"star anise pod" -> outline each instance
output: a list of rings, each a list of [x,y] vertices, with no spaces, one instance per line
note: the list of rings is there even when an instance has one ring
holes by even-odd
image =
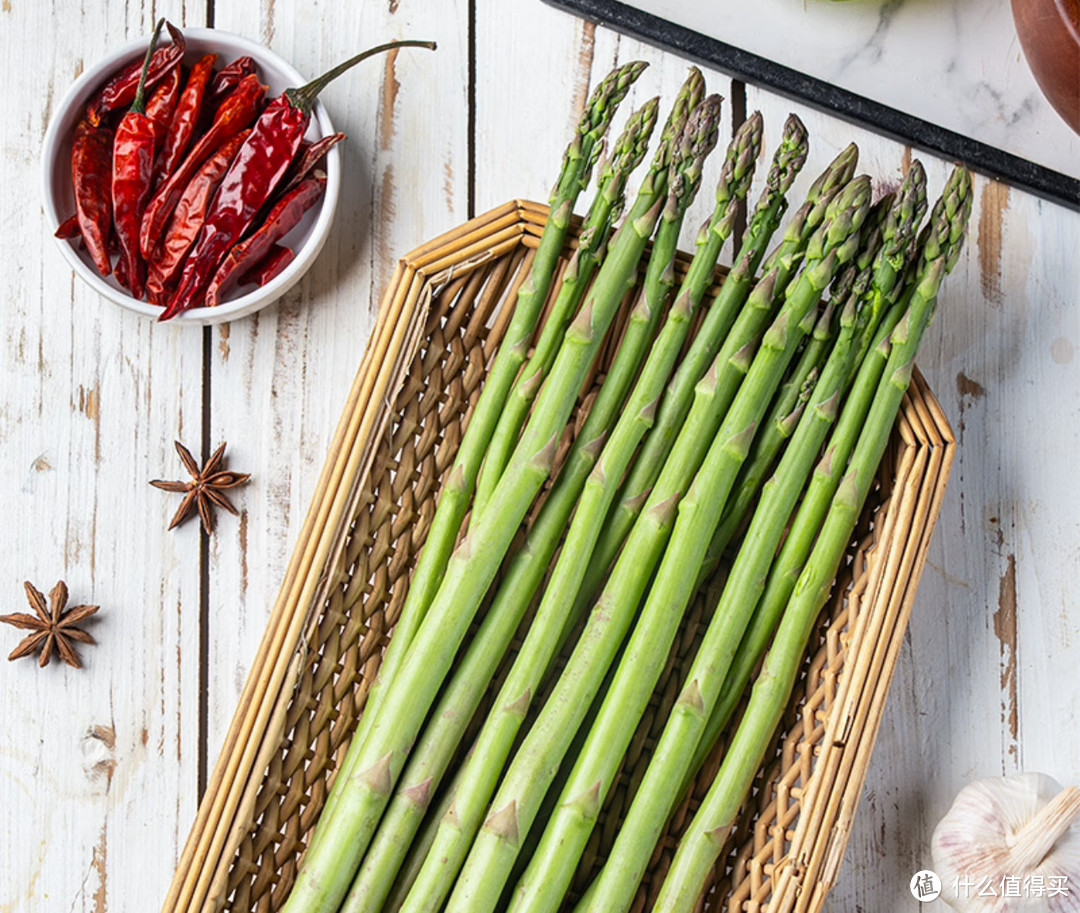
[[[227,444],[223,442],[201,469],[188,449],[177,440],[175,446],[184,465],[192,477],[192,482],[154,480],[149,484],[160,489],[185,495],[168,528],[173,529],[197,511],[206,534],[212,533],[214,526],[213,508],[217,506],[235,515],[239,512],[224,493],[228,490],[248,483],[251,475],[222,470],[224,454]]]
[[[40,650],[39,664],[43,667],[51,661],[54,648],[64,662],[75,668],[83,667],[80,658],[73,645],[73,641],[89,644],[97,643],[92,636],[76,626],[99,611],[99,606],[81,605],[65,609],[69,594],[65,582],[59,581],[49,594],[49,604],[47,608],[44,595],[29,582],[24,583],[28,601],[36,614],[18,613],[0,616],[0,621],[31,632],[9,655],[8,660],[14,660]]]

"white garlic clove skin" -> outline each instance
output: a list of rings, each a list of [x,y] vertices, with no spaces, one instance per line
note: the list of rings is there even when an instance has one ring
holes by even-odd
[[[954,909],[966,913],[1080,913],[1080,823],[1080,790],[1063,790],[1056,780],[1044,774],[1030,773],[1003,778],[989,778],[973,782],[959,793],[949,811],[936,828],[932,840],[934,867],[942,882],[941,898]],[[1051,886],[1063,886],[1067,893],[1050,890]],[[1007,885],[1005,879],[1018,879]]]

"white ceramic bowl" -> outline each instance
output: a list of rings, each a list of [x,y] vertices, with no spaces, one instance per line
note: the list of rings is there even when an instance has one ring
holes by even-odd
[[[328,236],[340,192],[341,172],[340,146],[334,146],[323,161],[328,181],[322,198],[281,242],[294,250],[295,258],[278,276],[264,286],[251,290],[243,286],[215,307],[192,308],[169,321],[173,324],[215,324],[243,317],[271,303],[293,286],[313,263]],[[146,54],[147,36],[122,46],[84,72],[64,96],[46,132],[43,150],[43,199],[47,225],[53,230],[75,212],[70,163],[73,131],[89,100],[120,68]],[[183,29],[187,45],[186,63],[190,64],[208,52],[220,54],[219,67],[247,54],[257,62],[260,80],[269,87],[268,98],[275,97],[288,87],[297,87],[307,82],[291,65],[265,47],[242,36],[211,29]],[[101,277],[85,250],[81,250],[77,241],[58,241],[62,253],[79,277],[112,302],[156,320],[163,309],[131,297],[111,276]],[[306,138],[311,141],[335,131],[323,104],[316,104]]]

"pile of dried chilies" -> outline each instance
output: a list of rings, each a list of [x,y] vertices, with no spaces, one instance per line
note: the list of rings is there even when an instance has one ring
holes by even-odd
[[[266,284],[293,260],[293,251],[281,242],[323,194],[327,176],[318,167],[329,149],[345,137],[340,133],[305,141],[316,96],[332,79],[371,55],[406,46],[435,47],[431,42],[404,41],[388,43],[359,54],[303,87],[290,89],[268,102],[254,59],[244,55],[217,70],[218,54],[206,54],[185,68],[186,43],[180,30],[167,23],[173,43],[164,49],[155,47],[164,20],[158,23],[144,59],[121,70],[92,98],[74,132],[71,171],[77,213],[57,228],[56,237],[81,241],[101,276],[111,274],[134,297],[162,307],[164,321],[193,307],[216,306],[241,286]]]
[[[717,259],[752,183],[764,126],[756,113],[737,130],[720,171],[715,208],[680,284],[673,264],[686,207],[702,183],[703,162],[717,141],[720,99],[705,96],[701,74],[692,70],[660,135],[659,146],[619,229],[613,230],[630,174],[642,160],[657,118],[656,98],[633,114],[605,160],[576,254],[552,291],[575,202],[588,180],[616,108],[644,66],[633,62],[617,69],[595,90],[564,160],[547,227],[458,450],[377,681],[284,909],[289,913],[555,911],[566,908],[603,913],[629,910],[667,822],[752,682],[751,696],[707,797],[685,832],[653,909],[694,910],[791,694],[814,622],[826,601],[889,438],[943,279],[958,259],[971,206],[971,176],[957,167],[927,221],[926,173],[913,161],[898,190],[873,201],[870,177],[854,175],[859,150],[851,145],[815,180],[769,257],[765,254],[788,206],[786,197],[806,157],[807,136],[797,117],[789,118],[727,277],[711,297]],[[722,559],[728,566],[718,604],[602,869],[580,895],[570,888],[633,734],[646,713],[687,607]],[[559,472],[550,480],[555,454],[598,352],[612,326],[623,325],[616,355]],[[469,746],[459,743],[498,671],[497,693]],[[616,320],[644,258],[644,279],[624,321]],[[520,525],[542,492],[545,500],[526,530]],[[516,654],[508,651],[520,627],[524,638]]]

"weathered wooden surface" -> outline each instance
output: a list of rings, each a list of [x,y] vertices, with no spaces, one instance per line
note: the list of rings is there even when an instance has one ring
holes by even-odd
[[[685,73],[686,62],[529,0],[389,0],[386,4],[245,0],[191,4],[165,0],[146,10],[105,0],[74,4],[4,0],[0,12],[0,109],[3,119],[0,220],[6,265],[0,273],[0,361],[6,386],[0,418],[7,526],[0,555],[0,612],[24,610],[23,579],[46,589],[63,577],[76,601],[103,605],[83,672],[0,661],[0,911],[149,911],[159,906],[195,811],[200,781],[215,759],[278,588],[394,257],[468,217],[514,197],[546,198],[569,127],[593,80],[615,62],[641,56],[652,64],[630,101],[671,94]],[[1080,626],[1075,612],[1078,490],[1072,479],[1079,398],[1080,216],[979,177],[971,243],[947,288],[920,362],[961,438],[958,463],[880,735],[855,833],[830,911],[913,909],[907,879],[929,861],[929,833],[959,787],[973,777],[1032,768],[1080,782],[1079,688]],[[74,281],[54,245],[39,202],[39,148],[52,108],[80,70],[118,43],[148,32],[155,14],[189,26],[207,24],[260,38],[310,76],[374,41],[403,36],[436,38],[438,53],[405,52],[360,68],[324,95],[336,124],[346,132],[346,184],[332,238],[309,276],[279,303],[252,318],[211,330],[165,328],[122,313]],[[145,483],[183,475],[171,444],[180,437],[198,454],[228,439],[230,465],[254,475],[237,497],[241,517],[224,517],[204,559],[196,526],[164,531],[176,501]],[[907,149],[824,115],[799,109],[811,131],[813,148],[806,179],[853,137],[863,150],[863,165],[883,183],[897,180]],[[745,108],[764,110],[770,147],[791,104],[748,87]],[[743,90],[708,72],[710,89],[739,101]],[[935,192],[949,165],[923,156]],[[710,207],[708,186],[687,223],[695,227]],[[5,656],[19,636],[5,626],[0,641]]]

